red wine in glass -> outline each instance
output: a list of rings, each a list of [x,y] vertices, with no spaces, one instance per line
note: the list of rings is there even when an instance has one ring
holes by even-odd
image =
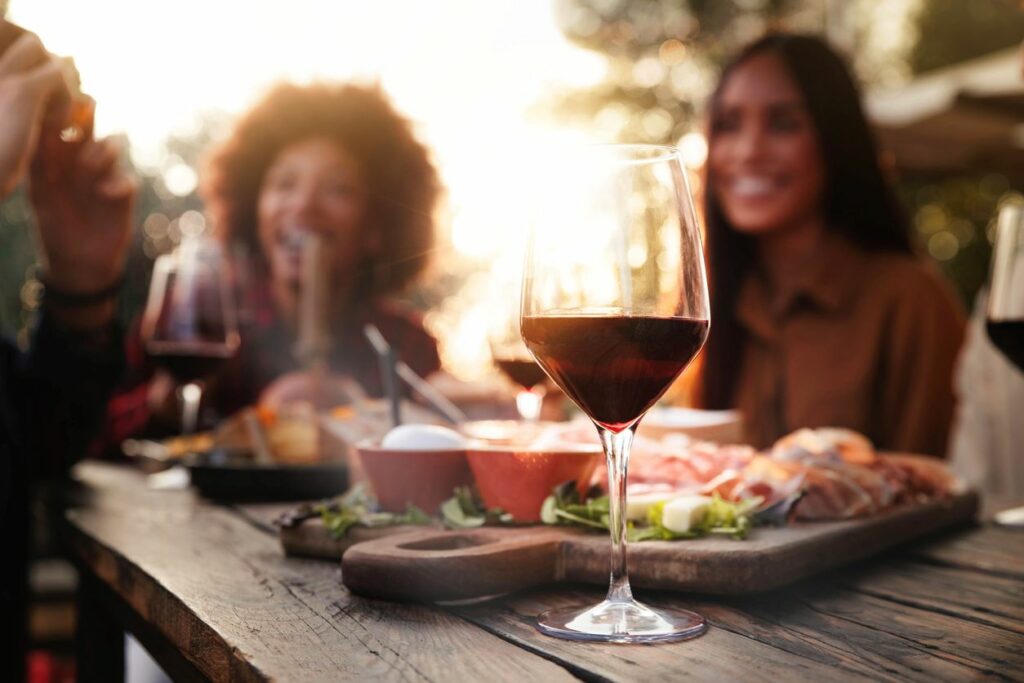
[[[1024,205],[1008,204],[1000,210],[991,267],[987,310],[986,331],[993,344],[1012,362],[1020,369],[1024,371]]]
[[[215,375],[220,369],[234,354],[234,349],[226,346],[222,343],[200,342],[150,342],[147,346],[147,354],[155,363],[169,372],[180,385],[205,379]]]
[[[1024,319],[1019,320],[987,320],[986,325],[986,331],[993,344],[1012,362],[1024,372]]]
[[[174,254],[160,257],[155,263],[146,310],[143,317],[142,333],[147,353],[154,362],[168,371],[178,383],[182,407],[182,432],[187,433],[195,430],[203,381],[215,374],[235,353],[239,345],[239,338],[225,265],[217,245],[191,237]]]
[[[679,317],[576,315],[526,316],[522,322],[523,337],[529,349],[554,380],[596,423],[616,433],[631,425],[651,407],[686,367],[703,345],[708,332],[708,321]]]
[[[498,357],[495,362],[499,369],[510,379],[519,386],[528,391],[545,381],[546,377],[544,370],[532,359],[528,358]]]

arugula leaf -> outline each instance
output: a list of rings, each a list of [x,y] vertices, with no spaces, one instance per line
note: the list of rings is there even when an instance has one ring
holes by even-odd
[[[653,505],[648,511],[646,525],[639,526],[627,521],[627,537],[631,541],[692,539],[709,534],[725,534],[737,539],[745,539],[753,525],[752,513],[762,502],[762,498],[751,498],[735,503],[724,500],[716,492],[703,519],[692,531],[676,532],[665,527],[662,522],[664,502]],[[544,502],[541,512],[541,520],[547,524],[567,524],[609,530],[609,498],[592,488],[582,502],[574,485],[570,482],[558,486]]]
[[[763,499],[759,497],[745,499],[735,503],[722,499],[717,492],[712,494],[712,499],[702,520],[693,530],[686,532],[676,532],[665,527],[662,522],[665,502],[653,505],[648,511],[648,527],[653,530],[652,537],[664,540],[670,540],[699,537],[708,534],[716,534],[729,535],[733,538],[739,540],[746,538],[752,525],[751,512],[759,506]]]
[[[499,508],[486,509],[481,499],[473,487],[456,487],[453,497],[443,502],[440,507],[441,516],[447,527],[454,528],[474,528],[486,525],[493,525],[510,524],[514,522],[512,515]]]
[[[337,498],[321,503],[314,508],[319,514],[330,534],[335,538],[342,538],[353,526],[376,527],[402,525],[427,525],[433,522],[432,518],[416,506],[409,504],[404,513],[393,513],[380,511],[378,502],[369,494],[362,485],[357,485]]]

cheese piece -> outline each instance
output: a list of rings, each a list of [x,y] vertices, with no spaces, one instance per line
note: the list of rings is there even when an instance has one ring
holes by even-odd
[[[648,512],[651,507],[657,504],[669,501],[678,496],[677,492],[650,492],[646,493],[632,494],[627,497],[626,508],[626,519],[634,521],[642,522],[646,521]]]
[[[664,505],[662,519],[662,526],[676,533],[684,533],[690,531],[702,522],[712,501],[710,497],[692,494],[674,498]]]

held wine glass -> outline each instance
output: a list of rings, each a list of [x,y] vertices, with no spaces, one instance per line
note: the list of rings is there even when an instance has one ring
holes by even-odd
[[[994,345],[1018,368],[1024,371],[1024,206],[1017,204],[1003,206],[999,214],[996,239],[993,252],[986,320],[987,333]]]
[[[539,616],[538,627],[545,634],[569,639],[627,643],[678,640],[702,634],[706,627],[702,616],[685,610],[654,610],[634,600],[627,575],[626,518],[626,477],[632,439],[639,421],[699,352],[709,331],[709,304],[701,241],[685,174],[674,148],[645,145],[609,145],[578,151],[547,185],[538,204],[524,272],[521,323],[522,336],[538,363],[595,424],[606,454],[610,503],[611,569],[607,599],[591,608],[549,611]]]
[[[236,352],[240,341],[226,264],[218,244],[208,239],[190,236],[172,253],[158,258],[154,266],[147,303],[142,322],[142,335],[147,353],[154,362],[168,371],[179,384],[178,392],[182,410],[182,434],[195,432],[204,380],[213,375]]]

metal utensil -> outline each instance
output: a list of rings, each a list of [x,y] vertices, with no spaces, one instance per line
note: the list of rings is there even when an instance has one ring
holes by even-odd
[[[431,384],[417,374],[412,368],[402,361],[398,361],[396,365],[396,371],[399,377],[403,380],[433,408],[442,416],[454,424],[460,424],[468,419],[465,413],[449,400]]]
[[[401,417],[400,396],[398,392],[396,361],[396,354],[375,325],[367,323],[364,327],[364,334],[378,356],[382,384],[385,395],[389,402],[393,428],[401,425]]]

